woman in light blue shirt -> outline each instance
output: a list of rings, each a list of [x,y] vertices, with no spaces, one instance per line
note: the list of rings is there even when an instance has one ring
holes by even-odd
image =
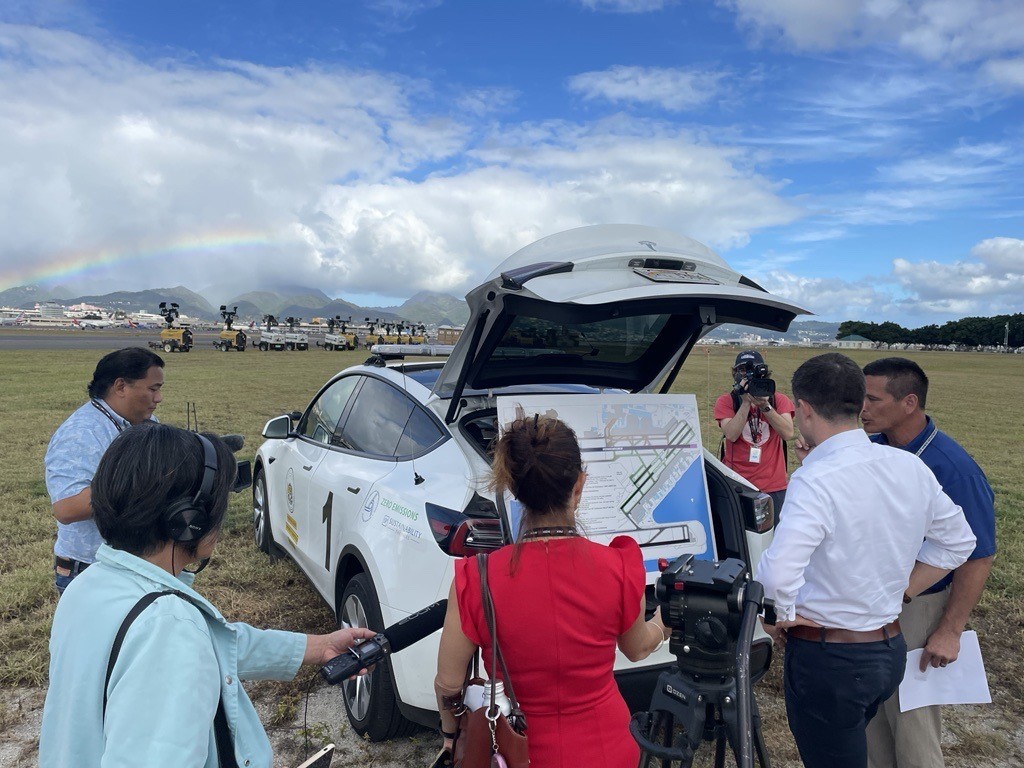
[[[327,635],[306,635],[229,623],[213,605],[190,587],[195,574],[183,571],[184,565],[209,558],[216,544],[237,470],[232,452],[214,435],[199,435],[165,425],[145,423],[119,434],[101,460],[91,490],[94,518],[105,543],[97,551],[97,563],[70,583],[55,612],[50,641],[50,684],[45,702],[40,743],[40,764],[43,768],[138,766],[271,768],[273,751],[241,679],[292,680],[302,663],[321,664],[375,633],[367,629],[343,629]],[[167,592],[144,607],[126,629],[114,665],[108,670],[116,635],[142,597]],[[214,728],[215,716],[228,726]]]

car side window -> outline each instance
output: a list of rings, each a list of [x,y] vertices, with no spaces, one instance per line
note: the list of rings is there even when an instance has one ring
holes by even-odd
[[[412,400],[399,390],[378,379],[368,377],[360,390],[340,436],[346,447],[361,452],[389,457],[393,457],[408,420],[415,406]]]
[[[299,431],[301,435],[326,445],[330,445],[336,428],[348,402],[359,380],[358,376],[348,376],[339,380],[326,389],[311,406],[304,418]]]
[[[419,408],[414,408],[403,432],[395,455],[399,458],[422,455],[443,439],[443,433],[428,414]]]

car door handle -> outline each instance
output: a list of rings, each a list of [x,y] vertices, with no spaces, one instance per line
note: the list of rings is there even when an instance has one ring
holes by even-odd
[[[346,488],[350,493],[357,494],[360,492],[361,488],[359,487],[352,487],[350,486]]]
[[[302,469],[308,471],[312,469],[313,465],[304,465],[303,464]]]

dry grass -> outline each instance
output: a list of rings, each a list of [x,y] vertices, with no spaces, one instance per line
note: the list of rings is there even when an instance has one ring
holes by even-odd
[[[954,710],[948,719],[950,738],[949,765],[1016,765],[1024,763],[1019,730],[1024,711],[1024,661],[1019,651],[1024,635],[1024,575],[1024,489],[1019,485],[1022,448],[1021,417],[1012,400],[1024,379],[1024,357],[943,353],[911,353],[933,380],[928,409],[941,427],[960,441],[984,467],[997,494],[999,555],[987,590],[972,623],[981,636],[995,702],[993,708]],[[0,687],[45,686],[48,659],[46,645],[55,601],[52,585],[52,542],[55,530],[43,482],[42,460],[50,435],[67,415],[84,401],[85,387],[100,352],[80,350],[0,352],[0,433],[3,437],[3,471],[0,482],[0,608]],[[296,352],[227,354],[199,349],[187,355],[167,355],[165,399],[157,414],[165,422],[185,426],[185,402],[195,401],[201,429],[245,434],[248,443],[242,454],[251,455],[260,442],[259,434],[266,419],[303,406],[333,372],[364,359],[365,353]],[[247,494],[234,498],[224,538],[200,586],[228,617],[257,624],[316,633],[333,627],[333,616],[294,565],[286,561],[270,563],[252,545]],[[694,393],[705,415],[704,442],[714,451],[719,441],[707,404],[730,384],[729,371],[736,349],[696,349],[673,390]],[[777,665],[758,689],[769,746],[776,766],[797,765],[797,756],[786,726]],[[255,693],[269,703],[267,720],[287,721],[287,710],[274,717],[278,700],[288,710],[307,679],[304,673],[300,683],[257,685]],[[814,351],[806,349],[773,348],[764,351],[783,392],[794,369]],[[377,763],[388,751],[384,746],[353,747],[352,758]],[[856,351],[852,356],[862,364],[882,354]],[[10,710],[0,710],[0,724],[15,720]]]

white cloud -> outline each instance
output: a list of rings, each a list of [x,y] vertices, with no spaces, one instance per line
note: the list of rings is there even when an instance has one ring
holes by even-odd
[[[986,72],[993,81],[1017,89],[1024,89],[1024,57],[995,60],[986,63]]]
[[[1024,49],[1024,5],[1017,0],[827,0],[717,0],[720,4],[735,11],[740,25],[749,30],[760,40],[782,40],[798,50],[831,51],[878,43],[895,46],[929,61],[942,63],[978,61]]]
[[[764,273],[751,272],[751,276],[768,291],[788,299],[827,320],[865,319],[891,316],[897,308],[892,293],[879,288],[877,280],[849,281],[844,279],[801,276],[785,270],[774,269]]]
[[[749,151],[703,142],[667,124],[616,117],[589,125],[567,122],[502,124],[461,109],[457,119],[430,105],[437,97],[431,83],[367,71],[315,66],[280,68],[225,61],[209,67],[169,59],[152,64],[72,33],[0,25],[0,196],[0,288],[83,259],[97,261],[105,255],[160,253],[159,258],[125,261],[89,274],[89,290],[154,287],[169,283],[314,284],[330,293],[372,293],[400,297],[422,288],[462,292],[517,248],[543,235],[583,224],[624,220],[668,227],[722,248],[745,243],[753,230],[794,221],[803,211],[781,198],[779,186],[755,172]],[[479,103],[480,92],[469,91],[465,98]]]
[[[673,5],[679,0],[579,0],[580,4],[585,8],[596,11],[607,11],[621,13],[642,13],[661,10],[669,5]]]
[[[568,82],[569,90],[579,94],[585,99],[604,99],[613,103],[628,103],[655,104],[671,111],[682,111],[709,101],[715,95],[722,77],[721,73],[669,68],[628,66],[620,65],[601,71],[586,72],[572,77]]]
[[[1021,311],[1021,298],[1024,294],[1024,240],[1002,237],[983,240],[971,250],[972,258],[950,264],[933,261],[912,262],[897,258],[893,263],[893,274],[905,290],[917,297],[920,303],[933,311],[955,311],[970,314],[997,314],[1004,311]]]

